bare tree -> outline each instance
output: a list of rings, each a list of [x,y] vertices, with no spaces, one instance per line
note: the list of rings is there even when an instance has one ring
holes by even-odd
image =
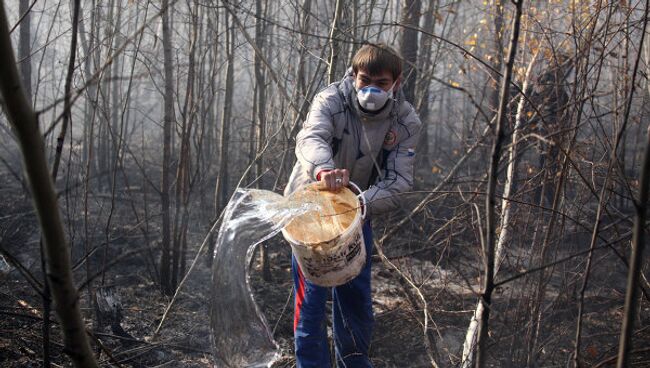
[[[234,72],[234,59],[235,37],[234,27],[231,23],[231,15],[227,12],[223,12],[224,19],[226,51],[227,62],[225,79],[226,81],[224,102],[221,117],[221,124],[219,144],[220,150],[218,165],[218,175],[215,190],[215,197],[214,208],[215,214],[214,218],[216,219],[226,206],[228,200],[229,184],[229,171],[228,167],[230,130],[233,96]],[[209,251],[208,258],[211,262],[213,245],[212,243]]]
[[[339,29],[340,25],[343,8],[343,1],[339,0],[336,0],[335,9],[329,36],[330,55],[329,59],[328,78],[328,84],[333,83],[338,78],[337,73],[337,67],[339,55],[341,52],[341,46],[338,40],[341,33]]]
[[[20,26],[18,56],[19,60],[19,68],[23,84],[27,98],[32,104],[32,77],[31,46],[31,19],[32,17],[30,4],[30,0],[20,0],[19,5],[19,13],[21,17]]]
[[[188,6],[191,17],[191,25],[186,93],[182,114],[183,120],[181,127],[181,144],[177,169],[176,184],[174,230],[172,254],[172,271],[171,284],[174,290],[178,285],[182,270],[181,263],[184,263],[189,217],[189,205],[191,186],[190,176],[191,172],[191,139],[196,117],[196,109],[199,92],[196,88],[196,54],[199,31],[198,2],[194,1],[192,5]]]
[[[429,138],[428,129],[429,125],[431,104],[429,103],[431,82],[431,78],[423,77],[416,83],[412,103],[417,110],[420,118],[423,124],[421,131],[421,138],[418,147],[419,155],[423,157],[428,158],[429,154]],[[428,72],[432,76],[435,72],[436,61],[432,59],[432,45],[433,37],[426,33],[422,33],[420,36],[418,63],[418,68],[410,73],[416,72],[419,68],[421,75]],[[436,12],[439,4],[439,0],[428,0],[426,9],[423,16],[424,20],[423,29],[427,32],[434,33],[435,21],[434,12]],[[430,166],[427,158],[424,163],[427,168]],[[417,73],[410,81],[412,82],[417,80]]]
[[[172,44],[170,26],[170,15],[169,0],[163,0],[162,7],[167,10],[162,14],[162,36],[164,71],[164,88],[163,103],[164,107],[163,124],[163,154],[162,171],[161,194],[162,216],[162,253],[160,263],[161,288],[164,293],[169,295],[173,293],[173,287],[171,283],[170,264],[171,231],[170,184],[171,146],[172,126],[175,122],[173,93],[174,95],[173,82]]]
[[[406,100],[414,104],[416,100],[415,96],[417,76],[417,68],[418,42],[418,38],[419,32],[417,31],[421,16],[421,0],[408,0],[404,2],[402,10],[402,22],[406,27],[402,28],[400,35],[400,47],[402,56],[405,60],[404,75],[404,79],[402,87]]]
[[[507,115],[507,106],[509,95],[511,78],[519,39],[520,23],[522,12],[523,0],[513,1],[515,8],[515,14],[513,20],[512,31],[508,53],[507,62],[504,68],[503,77],[499,95],[499,106],[495,130],[495,139],[491,152],[486,195],[486,212],[485,243],[483,247],[483,254],[484,270],[481,303],[483,307],[483,313],[478,317],[479,323],[478,337],[476,343],[476,367],[483,368],[486,364],[487,357],[486,353],[489,321],[492,293],[494,289],[495,253],[495,195],[498,167],[500,159],[502,145],[505,138],[505,123]]]
[[[568,364],[601,367],[617,360],[614,350],[625,345],[630,366],[643,359],[647,313],[643,306],[650,294],[642,260],[638,270],[629,257],[644,154],[650,93],[637,91],[647,73],[650,47],[644,38],[645,59],[633,73],[646,10],[646,0],[578,2],[567,0],[523,4],[517,55],[511,75],[499,156],[494,153],[505,68],[514,12],[511,1],[407,0],[401,2],[372,0],[334,1],[293,0],[199,1],[138,2],[130,0],[88,1],[75,21],[73,2],[21,0],[2,3],[9,15],[18,75],[38,116],[51,173],[56,166],[59,206],[75,278],[83,281],[79,298],[104,360],[115,358],[112,364],[162,365],[177,335],[202,342],[174,349],[172,360],[189,362],[200,355],[182,349],[209,350],[200,318],[210,267],[194,267],[213,247],[220,216],[235,185],[281,192],[286,184],[295,156],[295,137],[317,92],[341,77],[343,67],[362,43],[389,43],[405,55],[404,89],[425,126],[418,144],[413,191],[404,196],[405,215],[373,216],[373,227],[385,252],[373,275],[377,329],[373,339],[373,360],[387,366],[476,366],[478,318],[489,311],[485,366],[554,366]],[[13,347],[24,342],[44,348],[43,365],[48,365],[47,344],[51,341],[51,364],[66,364],[59,351],[59,324],[48,325],[48,298],[38,274],[38,248],[26,237],[37,224],[22,188],[16,136],[3,109],[0,113],[0,249],[17,272],[0,270],[4,298],[0,305],[4,329],[18,331],[20,338],[0,347],[31,362],[41,358]],[[248,279],[288,361],[292,353],[287,259],[289,248],[270,238],[261,251],[261,276]],[[130,338],[117,345],[97,314],[99,284],[119,290],[125,304],[141,304],[160,297],[156,285],[171,297],[150,342]],[[624,302],[625,274],[638,273],[638,307],[624,334],[615,316]],[[148,334],[148,319],[162,313],[154,302],[147,310],[124,309],[125,328]],[[43,313],[35,314],[15,299],[29,302],[43,298]],[[493,256],[493,287],[485,285],[489,257]],[[79,53],[70,54],[75,25],[78,29]],[[143,255],[123,262],[124,254],[143,250]],[[461,343],[463,335],[469,338],[464,360]],[[34,325],[22,323],[25,318],[39,320]],[[407,197],[419,203],[411,211]],[[631,331],[627,344],[618,340]],[[185,257],[194,257],[185,271]],[[494,199],[485,211],[486,196]],[[154,348],[158,353],[136,356]]]
[[[513,212],[512,208],[513,204],[511,200],[515,194],[514,190],[517,172],[517,165],[519,158],[518,148],[521,131],[523,130],[524,118],[524,108],[526,100],[523,94],[520,96],[515,119],[515,123],[511,137],[511,143],[508,149],[508,161],[506,179],[504,184],[503,199],[501,205],[500,231],[498,235],[494,252],[494,275],[496,276],[503,258],[506,244],[510,244],[514,225]],[[463,367],[467,367],[471,366],[474,359],[475,349],[477,345],[477,335],[480,319],[485,308],[482,301],[479,301],[476,308],[467,331],[465,341],[463,347]],[[536,61],[538,53],[533,56],[527,68],[522,88],[522,91],[527,91],[531,72]]]
[[[73,283],[69,251],[61,221],[56,196],[45,158],[43,141],[36,115],[26,95],[19,77],[9,35],[9,29],[3,3],[0,4],[0,53],[4,67],[0,73],[0,85],[6,111],[19,139],[24,162],[45,243],[48,265],[48,277],[56,305],[56,309],[64,332],[66,349],[76,367],[98,367],[90,346],[78,302],[78,292]]]
[[[650,128],[647,135],[646,147],[640,180],[639,194],[638,201],[635,201],[636,214],[634,226],[634,233],[632,243],[632,252],[630,256],[630,267],[628,271],[628,276],[627,287],[621,332],[619,345],[617,367],[621,368],[629,366],[630,362],[630,355],[632,344],[632,337],[638,304],[638,299],[639,281],[642,268],[643,253],[645,245],[645,233],[644,229],[647,216],[648,193],[650,188]]]
[[[640,175],[638,200],[634,200],[635,214],[635,221],[633,227],[632,250],[630,257],[623,318],[618,353],[617,368],[627,367],[630,363],[630,353],[632,345],[632,338],[638,304],[639,279],[642,272],[642,263],[645,244],[645,232],[650,186],[650,129],[648,127],[645,151]],[[633,71],[631,86],[625,110],[623,127],[628,121],[635,89],[635,82],[643,49],[639,48]],[[640,43],[641,47],[649,47],[644,44],[650,9],[650,1],[646,1]]]
[[[265,71],[261,55],[255,52],[254,59],[254,72],[255,78],[253,90],[254,94],[253,120],[255,128],[255,139],[254,139],[256,150],[255,156],[257,160],[255,163],[254,178],[257,188],[261,188],[262,178],[264,170],[264,157],[262,153],[262,148],[266,139],[267,120],[266,117],[269,110],[269,106],[267,106],[267,96]],[[268,6],[268,0],[256,0],[255,5],[255,39],[256,45],[259,50],[265,50],[265,38],[266,28],[264,21]],[[259,245],[260,253],[260,259],[263,279],[269,281],[271,277],[267,245],[267,243],[263,243]]]

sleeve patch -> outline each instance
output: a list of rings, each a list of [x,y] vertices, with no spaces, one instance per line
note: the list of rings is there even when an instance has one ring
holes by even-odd
[[[397,140],[397,134],[395,130],[396,129],[390,129],[385,136],[383,143],[384,146],[392,146]]]

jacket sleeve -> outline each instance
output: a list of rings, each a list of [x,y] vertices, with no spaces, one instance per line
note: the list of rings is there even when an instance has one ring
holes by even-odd
[[[363,193],[364,198],[368,205],[370,214],[378,214],[387,212],[400,207],[404,202],[404,197],[398,194],[410,191],[413,186],[414,165],[415,157],[415,149],[420,137],[421,122],[413,109],[408,115],[404,122],[399,122],[398,133],[398,137],[401,135],[397,144],[385,153],[386,157],[383,163],[382,172],[376,183]]]
[[[335,169],[335,164],[333,158],[331,146],[335,131],[334,121],[332,112],[340,110],[338,101],[339,97],[335,86],[330,86],[321,92],[315,97],[303,126],[296,138],[296,146],[295,153],[306,173],[312,180],[316,180],[317,173],[325,169]]]

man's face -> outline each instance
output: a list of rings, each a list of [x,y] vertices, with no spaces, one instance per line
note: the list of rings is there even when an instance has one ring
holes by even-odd
[[[399,83],[396,83],[390,71],[385,70],[378,74],[371,75],[366,71],[361,69],[356,72],[355,78],[355,85],[357,89],[361,89],[367,86],[372,85],[380,88],[387,92],[388,92],[395,83],[395,87],[397,87]]]

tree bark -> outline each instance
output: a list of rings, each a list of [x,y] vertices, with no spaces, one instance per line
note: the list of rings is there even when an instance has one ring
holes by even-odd
[[[112,116],[111,111],[111,104],[112,88],[116,88],[116,84],[113,81],[115,68],[109,66],[105,71],[105,75],[99,87],[101,99],[100,112],[100,120],[98,132],[98,141],[97,158],[98,176],[105,178],[111,171],[112,154],[111,143]],[[105,23],[104,31],[106,51],[106,59],[112,59],[114,54],[114,40],[117,29],[115,22],[115,0],[112,0],[105,5],[106,9],[101,5],[98,7],[100,16],[98,20],[98,26],[103,19]],[[101,190],[108,190],[110,182],[109,180],[99,180]],[[102,11],[108,12],[102,15]]]
[[[522,128],[525,102],[525,97],[522,95],[519,101],[515,121],[515,125],[511,139],[506,180],[504,186],[503,200],[501,206],[501,228],[495,250],[495,261],[493,274],[496,275],[500,266],[503,251],[505,244],[509,243],[511,237],[512,223],[512,203],[510,200],[514,194],[514,186],[517,167],[518,155],[517,145]],[[480,322],[479,318],[484,311],[484,305],[480,301],[470,322],[463,347],[462,364],[463,367],[470,367],[474,360],[474,356],[477,334],[477,328]],[[536,60],[538,54],[535,53],[527,68],[522,90],[527,91],[531,72]]]
[[[256,120],[256,132],[255,136],[256,150],[255,175],[256,185],[257,189],[262,187],[262,180],[261,176],[264,170],[264,161],[262,151],[266,138],[266,117],[267,111],[266,86],[266,82],[263,62],[260,54],[255,53],[254,65],[255,83],[255,88],[256,92],[255,99],[255,111],[257,114],[254,119]],[[265,44],[265,40],[264,36],[266,30],[262,19],[266,13],[268,8],[268,2],[265,0],[256,0],[256,9],[255,40],[259,50],[264,50]],[[260,258],[263,280],[267,281],[271,281],[271,276],[268,253],[267,244],[268,243],[264,242],[259,245],[260,253]]]
[[[627,367],[629,364],[629,356],[632,349],[632,335],[634,328],[634,322],[636,313],[638,306],[638,298],[639,278],[642,268],[643,253],[645,245],[645,225],[646,223],[650,183],[650,129],[648,129],[646,145],[642,170],[640,177],[639,197],[635,204],[636,215],[633,229],[632,250],[630,257],[623,318],[619,346],[617,368]]]
[[[30,56],[31,50],[31,17],[30,0],[20,0],[19,7],[19,14],[22,19],[20,25],[18,56],[22,83],[25,90],[26,97],[31,105],[32,103],[32,80],[31,82],[32,65]]]
[[[229,148],[230,122],[232,109],[234,76],[234,57],[235,37],[234,26],[230,21],[231,15],[226,11],[224,15],[225,20],[224,24],[226,28],[226,54],[227,59],[225,95],[221,121],[221,127],[219,143],[220,147],[219,163],[218,175],[215,190],[215,220],[219,215],[223,210],[228,200],[228,192],[229,176],[228,170]],[[213,246],[209,249],[208,260],[211,265]]]
[[[519,0],[514,4],[516,5],[509,50],[499,94],[499,107],[497,115],[496,129],[495,133],[496,137],[492,150],[486,195],[486,242],[484,250],[484,274],[482,298],[480,302],[484,307],[479,317],[479,329],[477,342],[476,367],[483,368],[486,364],[486,354],[488,331],[488,324],[491,305],[491,298],[494,287],[495,249],[495,213],[494,209],[496,193],[496,186],[501,149],[505,137],[504,128],[507,115],[507,104],[509,96],[511,78],[517,49],[523,0]]]
[[[400,51],[404,60],[403,80],[402,87],[406,100],[415,104],[415,95],[417,76],[417,66],[418,43],[418,37],[419,33],[418,29],[421,13],[421,0],[405,0],[402,12],[402,24],[409,26],[401,29],[400,36]]]
[[[191,148],[190,139],[192,135],[195,117],[197,94],[195,86],[196,82],[196,53],[198,37],[198,4],[195,0],[189,10],[192,21],[192,29],[190,39],[186,96],[182,114],[183,120],[181,131],[181,145],[176,177],[176,196],[172,258],[172,275],[171,282],[173,289],[177,287],[182,271],[181,261],[184,256],[183,251],[186,247],[189,211]]]
[[[122,84],[120,60],[119,54],[114,57],[111,67],[111,75],[114,80],[104,81],[111,84],[111,96],[105,97],[111,101],[110,106],[111,126],[109,130],[108,141],[111,142],[108,147],[109,159],[108,173],[111,179],[110,184],[113,193],[117,184],[115,181],[118,164],[122,138],[118,132],[120,132],[120,111],[122,88]],[[113,48],[117,48],[121,43],[121,35],[122,29],[120,28],[122,11],[121,0],[118,0],[114,10],[113,32],[111,37]],[[122,119],[122,125],[125,120]]]
[[[79,23],[80,39],[80,43],[84,52],[83,70],[86,78],[92,76],[91,65],[93,59],[93,55],[95,36],[95,22],[94,22],[96,10],[94,0],[90,6],[91,11],[89,33],[87,35],[86,22],[82,17]],[[86,90],[85,97],[83,132],[83,143],[82,154],[83,166],[86,166],[89,154],[89,146],[92,141],[91,135],[89,133],[91,122],[94,115],[94,84]]]
[[[74,0],[73,7],[72,30],[69,61],[64,88],[64,112],[62,126],[57,141],[52,172],[52,184],[56,185],[59,167],[61,159],[63,147],[67,131],[67,127],[71,120],[71,90],[76,58],[78,28],[79,22],[80,0]],[[45,281],[43,295],[44,314],[43,335],[44,366],[50,367],[50,351],[49,347],[50,339],[50,326],[49,319],[51,307],[51,292],[49,282]],[[40,248],[44,250],[43,240],[42,238]],[[23,82],[26,78],[23,74]],[[48,263],[44,259],[43,264]],[[42,257],[47,253],[43,252]],[[31,77],[28,82],[31,83]]]
[[[341,0],[337,0],[335,4],[335,11],[333,19],[329,37],[330,53],[328,73],[328,84],[333,83],[337,78],[336,74],[337,70],[338,57],[340,52],[340,45],[338,41],[339,35],[340,33],[338,29],[341,16],[342,12],[343,5]]]
[[[492,80],[488,84],[489,93],[488,100],[490,110],[494,111],[498,110],[499,100],[499,92],[498,88],[501,77],[496,71],[501,70],[504,57],[504,48],[503,41],[505,29],[504,24],[504,6],[502,5],[500,0],[491,1],[490,8],[490,12],[492,13],[494,29],[492,33],[493,37],[494,53],[494,57],[491,62],[492,70],[488,72]]]
[[[618,355],[617,368],[623,368],[629,366],[629,356],[632,349],[632,336],[634,328],[634,321],[638,305],[638,299],[639,279],[642,272],[642,263],[645,244],[645,232],[650,184],[650,128],[648,128],[646,145],[639,186],[639,198],[634,203],[636,215],[633,229],[632,250],[630,257],[623,318]],[[635,62],[631,84],[631,89],[628,98],[624,119],[623,126],[627,124],[632,105],[632,100],[634,93],[636,79],[642,52],[640,49]],[[650,1],[646,0],[640,44],[648,43],[645,39],[650,8]]]
[[[65,350],[77,367],[98,367],[89,343],[79,306],[77,289],[73,283],[69,249],[65,237],[52,180],[46,162],[43,139],[38,125],[37,116],[33,110],[20,81],[10,39],[4,4],[0,2],[0,62],[3,66],[0,70],[0,86],[9,120],[16,132],[22,152],[24,164],[43,236],[45,240],[48,265],[48,277],[64,336]]]
[[[79,19],[80,0],[75,0],[73,4],[74,8],[73,10],[72,29],[70,52],[69,60],[64,89],[64,105],[63,120],[60,133],[57,139],[55,158],[52,172],[53,182],[56,183],[63,147],[67,131],[68,125],[71,119],[71,94],[72,80],[75,68],[77,45],[77,39]]]
[[[170,11],[169,6],[169,0],[162,0],[162,8],[167,10],[162,14],[162,33],[163,55],[164,81],[164,91],[163,102],[164,106],[163,125],[163,154],[162,175],[161,192],[162,214],[162,251],[160,265],[161,289],[166,295],[170,295],[174,292],[171,285],[170,264],[170,245],[171,241],[170,216],[170,188],[171,154],[171,145],[172,125],[175,121],[174,111],[173,88],[174,79],[173,74],[172,45],[169,15]]]
[[[219,147],[217,143],[220,137],[220,131],[218,125],[219,121],[218,116],[221,97],[221,93],[219,93],[220,85],[220,73],[215,71],[211,79],[212,85],[212,91],[215,95],[214,99],[215,101],[213,105],[210,109],[211,116],[214,116],[213,123],[209,128],[209,138],[210,148],[209,152],[212,157],[218,157]],[[212,63],[217,64],[220,51],[219,47],[221,44],[219,21],[219,10],[215,9],[213,17],[208,17],[208,26],[215,41],[215,45],[212,49]],[[208,238],[208,247],[205,259],[206,265],[211,266],[212,262],[212,257],[216,241],[217,234],[210,231]],[[214,228],[219,217],[219,213],[216,208],[217,205],[216,190],[215,186],[215,197],[213,201],[214,208],[211,218],[212,228]],[[212,23],[211,19],[215,19],[214,24]],[[218,160],[217,162],[217,170],[218,168]],[[216,69],[216,65],[213,67]],[[210,163],[210,167],[213,165]]]
[[[418,156],[425,158],[419,161],[428,169],[430,165],[429,150],[429,136],[428,132],[430,108],[431,108],[429,101],[431,80],[430,78],[421,78],[416,84],[414,91],[414,99],[417,94],[417,100],[412,100],[412,103],[418,112],[422,124],[420,140],[418,144]],[[432,44],[433,38],[429,35],[423,33],[420,37],[418,64],[419,71],[429,73],[434,76],[435,63],[431,62],[432,52]],[[438,0],[428,0],[427,8],[424,14],[424,23],[423,27],[427,32],[434,33],[435,23],[434,12],[437,11],[438,4]],[[427,175],[426,178],[431,178],[431,175]],[[431,65],[431,70],[427,69]]]

